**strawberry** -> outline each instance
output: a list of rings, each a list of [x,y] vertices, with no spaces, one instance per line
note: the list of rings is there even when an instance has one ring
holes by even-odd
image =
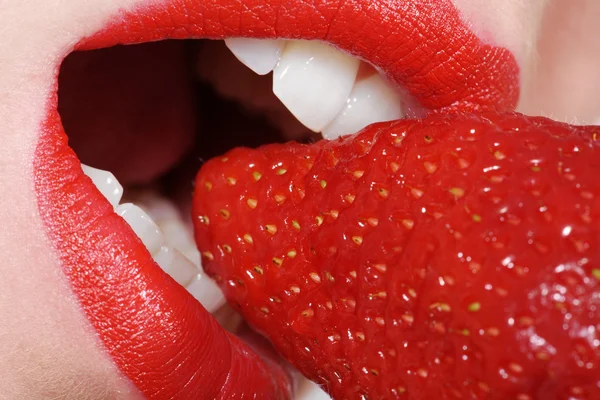
[[[194,200],[195,232],[205,268],[217,281],[227,297],[253,327],[268,338],[278,351],[304,374],[322,385],[335,399],[600,399],[600,146],[596,140],[597,127],[574,127],[542,119],[513,114],[480,116],[439,116],[423,120],[376,124],[355,135],[328,143],[268,145],[256,150],[235,149],[222,158],[209,161],[199,172]]]

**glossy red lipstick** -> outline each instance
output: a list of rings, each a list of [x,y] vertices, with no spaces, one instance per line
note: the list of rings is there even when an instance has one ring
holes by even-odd
[[[237,339],[225,333],[198,303],[158,268],[143,245],[82,172],[77,157],[69,147],[56,108],[57,98],[50,98],[48,116],[42,127],[34,161],[35,185],[40,213],[51,241],[85,313],[118,367],[147,397],[177,399],[204,398],[288,398],[291,394],[290,379],[282,369],[262,359]],[[146,6],[118,16],[103,31],[81,41],[75,49],[95,49],[121,43],[137,43],[170,38],[222,38],[230,36],[275,37],[325,40],[381,68],[426,109],[444,111],[456,110],[513,109],[518,97],[518,69],[514,57],[508,50],[484,44],[464,26],[456,10],[448,0],[422,1],[363,0],[311,2],[296,0],[277,0],[267,3],[263,0],[226,0],[196,1],[175,0],[158,5]]]

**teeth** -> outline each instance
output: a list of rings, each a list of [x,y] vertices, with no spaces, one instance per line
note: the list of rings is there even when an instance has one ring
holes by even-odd
[[[123,187],[118,181],[112,173],[82,164],[82,170],[92,181],[98,189],[111,204],[116,208],[119,203],[123,194]]]
[[[211,313],[215,312],[224,305],[226,301],[221,291],[215,283],[206,274],[197,274],[193,281],[188,285],[186,287],[187,291],[195,298]]]
[[[126,203],[119,205],[116,209],[116,213],[122,217],[127,222],[149,251],[154,256],[161,248],[164,242],[164,238],[159,228],[149,216],[139,207],[131,203]]]
[[[220,289],[209,277],[200,271],[200,255],[194,244],[193,237],[185,223],[181,218],[179,211],[167,200],[154,192],[147,191],[134,194],[134,201],[142,206],[144,210],[134,204],[128,203],[120,205],[117,209],[117,213],[127,221],[148,249],[159,266],[176,281],[180,284],[211,313],[222,307],[226,301]]]
[[[304,41],[288,41],[278,64],[274,69],[273,82],[273,92],[300,122],[315,132],[319,132],[329,124],[338,114],[343,107],[353,88],[359,66],[360,61],[343,53],[324,43]]]
[[[125,203],[117,207],[116,211],[132,228],[148,249],[159,266],[176,281],[187,289],[192,296],[202,303],[209,312],[215,311],[225,304],[225,298],[216,284],[207,276],[198,270],[200,256],[196,251],[186,250],[199,260],[197,265],[185,256],[180,251],[169,244],[161,229],[146,212],[139,207],[131,203]],[[149,210],[162,211],[164,216],[169,210],[164,208],[150,207]],[[157,196],[144,198],[146,200],[154,198],[154,205],[158,204],[161,199]],[[183,221],[178,224],[184,230]]]
[[[323,137],[327,139],[334,139],[342,135],[354,133],[373,123],[399,119],[403,117],[402,104],[398,94],[379,74],[375,74],[367,78],[358,81],[355,85],[343,109],[328,127],[323,130]]]
[[[200,253],[196,247],[194,246],[190,246],[190,247],[178,250],[184,255],[184,256],[198,268],[201,268],[201,258]]]
[[[175,219],[171,219],[167,220],[155,221],[157,223],[164,235],[168,244],[181,252],[187,256],[189,254],[193,255],[196,254],[190,250],[197,250],[192,234],[188,226],[179,218]],[[191,257],[190,260],[195,261]]]
[[[260,75],[266,75],[274,69],[279,60],[285,44],[285,40],[265,40],[246,38],[232,38],[225,40],[225,44],[238,59],[249,68],[256,73]]]
[[[116,205],[115,212],[126,221],[148,250],[157,264],[178,283],[184,287],[195,298],[211,313],[221,308],[227,302],[216,284],[200,270],[200,255],[194,244],[192,235],[176,208],[167,200],[152,192],[144,192],[139,195],[139,202],[149,213],[133,203],[125,203],[117,205],[121,198],[123,188],[111,173],[82,165],[84,172],[91,178],[93,182],[112,204]]]
[[[132,193],[128,193],[128,198],[132,199],[132,202],[138,205],[146,211],[160,227],[161,222],[176,219],[180,219],[180,215],[178,209],[168,200],[156,192],[149,190],[144,190],[142,191],[137,191]]]
[[[178,283],[184,287],[191,283],[199,272],[196,266],[182,254],[177,250],[167,245],[163,245],[155,256],[153,257],[157,264]]]
[[[331,397],[322,389],[318,385],[301,376],[296,393],[296,400],[331,400]]]
[[[324,43],[311,41],[241,39],[226,39],[228,59],[233,60],[235,56],[257,73],[266,73],[274,68],[271,98],[262,92],[260,82],[255,85],[245,84],[249,79],[241,78],[244,70],[257,79],[261,78],[242,67],[243,71],[231,69],[226,62],[218,72],[211,68],[211,81],[219,91],[239,100],[249,108],[264,113],[284,132],[288,122],[294,120],[293,126],[299,128],[302,135],[308,135],[304,127],[323,134],[325,138],[332,139],[344,134],[354,133],[374,122],[398,119],[404,117],[403,106],[399,93],[376,72],[365,78],[360,61]],[[277,105],[287,108],[279,120],[271,102],[265,99],[278,97]],[[216,57],[224,55],[213,49],[209,55]],[[239,97],[240,92],[253,94]],[[242,66],[235,60],[235,65]]]
[[[157,192],[145,191],[131,196],[132,201],[143,209],[151,218],[159,228],[165,239],[166,244],[182,253],[198,266],[200,257],[196,247],[191,226],[185,223],[181,216],[180,212],[174,204],[169,200],[161,196]]]

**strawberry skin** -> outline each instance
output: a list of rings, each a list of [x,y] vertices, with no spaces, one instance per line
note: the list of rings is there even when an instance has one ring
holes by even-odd
[[[437,116],[430,119],[376,124],[353,136],[309,145],[293,143],[265,146],[257,150],[235,149],[222,158],[208,161],[198,174],[193,206],[196,240],[203,256],[203,267],[216,279],[229,300],[255,329],[265,335],[280,353],[307,376],[321,384],[335,399],[600,399],[600,147],[596,139],[597,128],[568,126],[544,119],[510,114],[479,116]]]

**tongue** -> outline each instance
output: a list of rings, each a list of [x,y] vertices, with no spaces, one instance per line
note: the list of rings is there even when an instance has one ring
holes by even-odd
[[[72,147],[84,163],[113,172],[119,181],[126,184],[147,182],[169,169],[189,147],[194,135],[194,116],[190,64],[186,58],[185,42],[157,42],[126,48],[122,46],[96,51],[74,53],[66,59],[62,66],[59,86],[59,110]]]

